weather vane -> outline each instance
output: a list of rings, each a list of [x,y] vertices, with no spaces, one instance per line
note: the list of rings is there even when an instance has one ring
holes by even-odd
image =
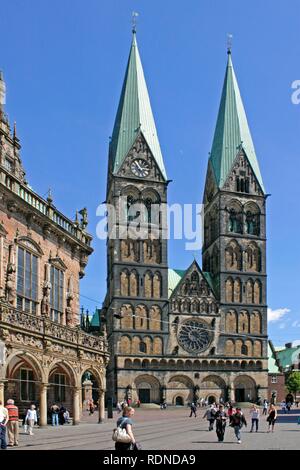
[[[232,45],[232,41],[233,35],[231,34],[227,34],[227,49],[228,53],[231,53]]]
[[[132,32],[134,33],[136,32],[137,18],[139,15],[139,13],[134,11],[132,13]]]

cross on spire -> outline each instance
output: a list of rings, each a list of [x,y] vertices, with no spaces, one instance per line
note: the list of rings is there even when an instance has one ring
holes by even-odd
[[[227,53],[230,54],[231,54],[232,46],[232,41],[233,35],[228,33],[227,36]]]
[[[134,11],[132,13],[132,31],[135,35],[136,31],[137,22],[137,18],[139,15],[139,13]]]

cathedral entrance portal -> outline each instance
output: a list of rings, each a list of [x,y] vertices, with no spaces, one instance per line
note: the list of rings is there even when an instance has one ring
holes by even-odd
[[[250,376],[244,375],[240,375],[234,380],[235,400],[237,402],[255,402],[257,399],[256,383],[255,382]]]
[[[146,374],[148,375],[143,375],[136,377],[135,382],[136,395],[142,403],[155,403],[160,404],[160,393],[161,385],[157,378],[153,376]]]

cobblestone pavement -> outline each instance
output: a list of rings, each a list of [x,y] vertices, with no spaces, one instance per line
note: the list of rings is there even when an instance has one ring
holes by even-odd
[[[242,444],[238,445],[232,428],[227,426],[224,443],[217,442],[215,430],[209,433],[206,419],[202,419],[205,409],[199,409],[197,417],[189,418],[189,409],[185,408],[163,410],[137,409],[134,418],[134,432],[137,439],[141,444],[144,450],[171,450],[240,449],[250,450],[295,449],[300,448],[300,426],[297,421],[300,414],[300,410],[295,409],[288,415],[279,414],[274,433],[267,433],[267,424],[265,416],[261,416],[259,432],[250,433],[250,425],[249,410],[244,411],[249,426],[242,429]],[[112,432],[118,415],[114,412],[114,419],[108,420],[101,424],[96,423],[97,416],[84,416],[82,422],[79,426],[66,425],[55,428],[50,426],[46,428],[36,428],[33,436],[28,436],[21,430],[19,448],[9,448],[9,452],[21,450],[53,450],[57,449],[66,450],[96,450],[100,449],[111,450],[115,447],[111,439]]]

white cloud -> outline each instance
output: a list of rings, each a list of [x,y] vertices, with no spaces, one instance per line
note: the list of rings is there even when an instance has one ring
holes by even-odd
[[[283,329],[287,326],[286,325],[285,323],[281,323],[279,326],[279,329]]]
[[[281,308],[273,310],[270,308],[268,308],[268,321],[271,322],[275,322],[277,321],[290,312],[290,309],[286,308]]]

